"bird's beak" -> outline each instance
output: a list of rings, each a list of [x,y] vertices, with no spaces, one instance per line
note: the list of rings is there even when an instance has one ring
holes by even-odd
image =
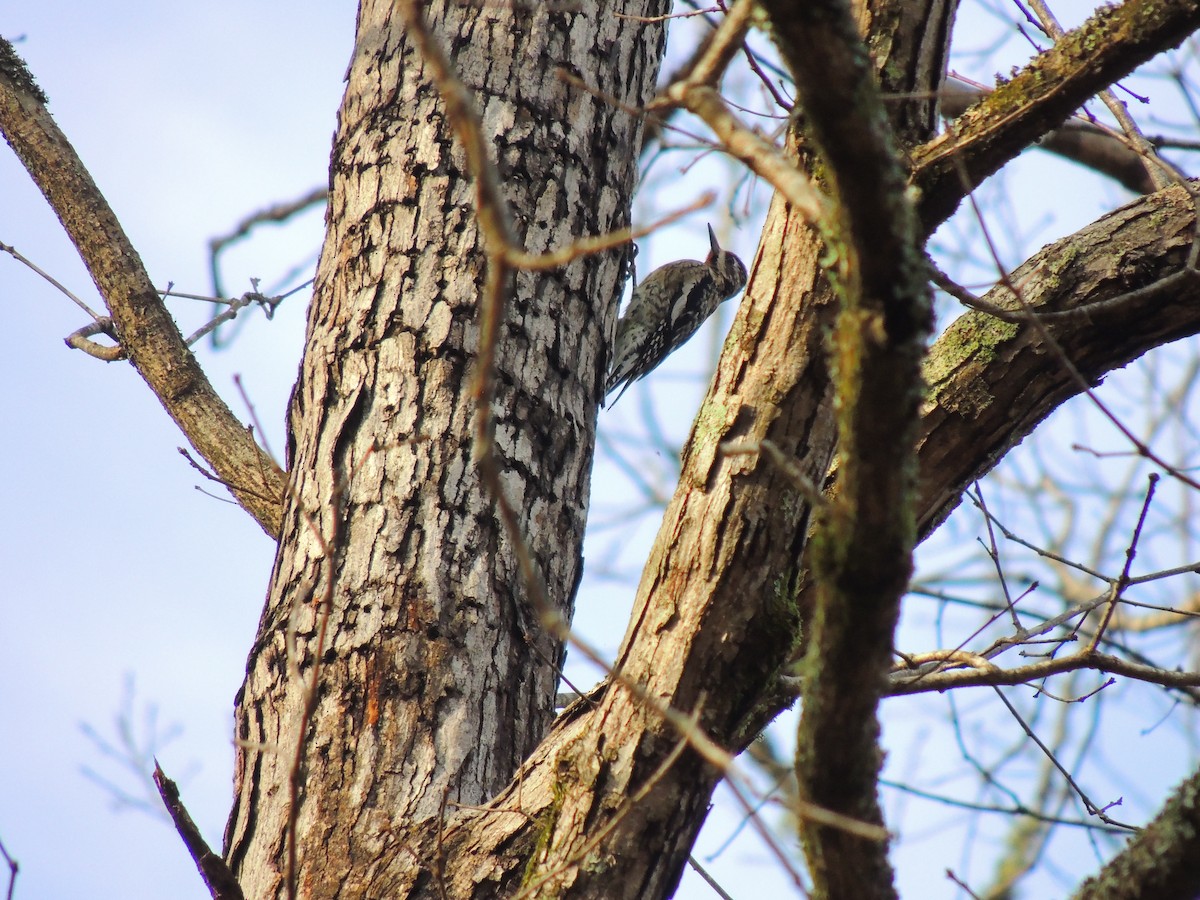
[[[710,239],[711,250],[714,255],[719,253],[721,250],[714,232],[710,223],[708,226],[708,231]]]

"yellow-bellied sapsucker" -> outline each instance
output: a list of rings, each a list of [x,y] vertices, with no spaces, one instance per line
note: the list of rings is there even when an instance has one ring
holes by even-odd
[[[711,249],[704,262],[689,260],[676,261],[656,269],[636,287],[627,310],[618,322],[614,347],[605,385],[606,396],[619,386],[621,390],[613,400],[614,404],[629,386],[649,373],[677,348],[686,342],[723,301],[737,294],[747,283],[747,269],[735,254],[721,249],[712,228],[708,227]]]

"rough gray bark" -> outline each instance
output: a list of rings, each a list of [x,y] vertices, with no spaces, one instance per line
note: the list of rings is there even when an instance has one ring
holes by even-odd
[[[329,228],[292,415],[292,486],[273,581],[239,705],[238,801],[230,818],[228,856],[250,897],[285,894],[290,810],[296,810],[300,896],[498,896],[524,888],[579,897],[660,897],[671,893],[720,773],[680,744],[679,735],[621,687],[599,689],[555,721],[547,734],[559,647],[540,635],[531,647],[519,632],[527,613],[512,551],[475,473],[470,382],[482,261],[470,187],[422,63],[399,30],[391,3],[366,0],[336,143]],[[721,443],[770,440],[814,482],[825,473],[835,436],[824,340],[836,306],[820,269],[821,239],[777,197],[718,378],[688,443],[681,482],[647,567],[619,661],[626,676],[696,720],[721,745],[739,750],[786,703],[777,676],[788,660],[807,598],[798,589],[809,508],[786,474],[757,455],[722,456]],[[625,223],[641,124],[633,116],[550,76],[556,64],[631,105],[650,98],[663,27],[586,10],[450,4],[428,14],[480,105],[524,245],[533,252]],[[567,611],[576,582],[604,340],[614,313],[621,260],[610,252],[545,276],[517,276],[498,356],[498,439],[508,486],[555,603]],[[954,206],[964,189],[949,173],[965,159],[976,177],[991,173],[1092,88],[1185,36],[1200,14],[1184,0],[1131,0],[1070,37],[913,157],[930,224]],[[986,330],[973,315],[943,337],[926,424],[917,515],[927,529],[959,490],[1072,391],[1053,355],[1014,325]],[[1025,298],[1058,309],[1153,284],[1180,263],[1194,227],[1194,199],[1176,188],[1118,212],[1030,263]],[[879,0],[858,9],[884,90],[915,98],[893,106],[893,128],[906,143],[921,140],[934,112],[925,84],[939,80],[953,3]],[[1063,343],[1089,378],[1197,327],[1194,271],[1167,290],[1096,310],[1064,331]],[[87,185],[62,181],[46,192],[90,264],[110,302],[148,300],[119,234],[84,234]],[[1119,881],[1147,871],[1191,891],[1195,839],[1160,828],[1105,869]],[[55,166],[28,151],[29,86],[0,78],[4,131],[41,184]],[[172,359],[173,348],[152,352],[162,321],[118,329],[129,353]],[[1168,804],[1161,823],[1194,829],[1194,778]],[[269,490],[243,501],[270,530],[279,510]],[[146,379],[165,401],[189,400],[195,383]],[[176,418],[189,435],[223,415],[211,409]],[[855,854],[836,850],[835,866],[855,866]],[[1069,247],[1070,265],[1053,263]]]
[[[639,591],[637,608],[619,659],[656,696],[673,695],[676,708],[690,710],[702,695],[700,724],[732,750],[745,746],[792,698],[761,688],[773,684],[780,645],[790,634],[794,615],[811,608],[808,583],[797,596],[784,562],[802,551],[807,512],[783,472],[762,458],[720,456],[718,442],[771,439],[810,476],[832,452],[832,416],[817,401],[827,393],[822,326],[835,309],[828,288],[819,283],[797,303],[790,292],[819,256],[819,243],[776,204],[769,218],[748,299],[739,311],[714,388],[685,455],[681,487],[668,510]],[[511,784],[482,810],[448,811],[443,828],[429,828],[379,869],[372,886],[380,896],[436,896],[438,880],[450,898],[506,896],[539,877],[563,897],[669,897],[719,775],[688,750],[663,773],[656,772],[679,738],[612,685],[565,712]],[[926,413],[920,452],[921,488],[916,513],[923,532],[968,458],[983,472],[993,464],[995,416],[1034,423],[1067,396],[1058,361],[1019,329],[1005,328],[1006,344],[994,353],[949,332],[935,345],[930,378],[939,388]],[[1195,216],[1177,187],[1138,201],[1040,253],[1017,272],[1033,301],[1056,310],[1094,303],[1155,282],[1174,270]],[[1200,331],[1195,286],[1108,309],[1127,326],[1062,321],[1059,328],[1087,351],[1087,372],[1105,371],[1158,344]],[[982,385],[1002,381],[1015,364],[1021,373],[1010,385],[1043,384],[1047,390],[990,395]],[[648,799],[623,812],[623,800],[654,778]],[[1111,279],[1113,258],[1148,261],[1154,265],[1120,266],[1121,278]],[[593,847],[585,841],[618,818],[613,835]],[[1045,260],[1070,256],[1069,267],[1046,267]],[[811,419],[789,414],[788,410],[817,409]],[[974,330],[979,317],[970,313],[962,327]]]
[[[807,527],[808,507],[786,474],[759,457],[727,457],[719,452],[720,442],[771,439],[813,479],[826,471],[835,433],[826,403],[830,396],[823,344],[834,305],[818,264],[821,243],[795,212],[777,198],[765,228],[755,271],[768,275],[752,279],[735,322],[721,372],[685,451],[680,482],[644,571],[630,624],[616,662],[628,678],[681,711],[698,713],[698,725],[729,748],[743,747],[765,723],[759,701],[775,680],[795,641],[794,581]],[[381,896],[437,896],[432,860],[440,859],[446,896],[485,899],[540,882],[546,896],[637,899],[671,896],[720,774],[687,749],[665,771],[660,769],[680,741],[678,735],[622,688],[612,686],[568,709],[509,786],[483,809],[448,814],[444,828],[414,838],[410,853],[396,853],[374,882]],[[652,785],[651,795],[632,805],[626,802],[634,792]],[[614,829],[601,844],[589,843],[607,825]]]
[[[297,814],[298,884],[302,897],[361,897],[369,863],[453,803],[480,804],[500,789],[543,735],[552,715],[560,647],[543,635],[526,644],[519,622],[532,624],[518,567],[472,459],[472,360],[477,347],[482,251],[470,183],[437,95],[390,2],[367,0],[360,7],[357,43],[334,142],[329,225],[310,312],[305,353],[291,408],[289,458],[292,482],[271,588],[237,709],[237,800],[227,828],[227,856],[249,897],[283,895],[293,758],[302,745]],[[638,146],[641,124],[636,117],[555,77],[560,65],[631,106],[652,95],[663,38],[663,25],[631,25],[596,11],[432,3],[425,16],[475,99],[524,248],[534,253],[627,224],[637,160],[612,148]],[[569,613],[580,570],[596,412],[608,333],[617,305],[622,252],[584,258],[550,274],[516,276],[497,354],[497,442],[505,483],[556,605]],[[308,720],[305,693],[319,655],[319,696]],[[653,15],[666,10],[649,3],[627,11]],[[328,597],[328,631],[321,642],[324,598]]]
[[[537,735],[525,717],[536,705],[456,704],[445,673],[475,650],[491,663],[492,678],[521,676],[538,662],[502,668],[479,643],[453,656],[472,633],[448,613],[441,620],[415,612],[408,633],[387,601],[397,586],[424,588],[421,560],[408,557],[409,570],[372,549],[397,516],[387,492],[420,498],[421,486],[391,486],[373,469],[396,457],[395,472],[473,480],[461,435],[470,434],[460,371],[432,355],[426,399],[442,407],[441,448],[401,446],[378,451],[347,483],[347,526],[338,546],[390,574],[336,587],[331,652],[322,671],[321,721],[308,738],[301,834],[351,845],[306,871],[301,893],[364,890],[373,896],[495,897],[527,888],[578,897],[664,897],[672,893],[719,773],[688,750],[672,761],[679,737],[622,688],[608,688],[564,714],[509,785],[478,810],[443,806],[440,786],[450,785],[450,799],[486,798],[505,780],[499,763],[483,778],[475,758],[439,759],[454,744],[447,720],[421,718],[427,695],[460,712],[484,738],[531,746]],[[682,711],[697,711],[701,727],[723,745],[738,750],[777,712],[776,679],[796,640],[798,562],[807,533],[808,506],[784,474],[761,458],[723,458],[719,444],[770,439],[815,482],[824,474],[833,446],[832,394],[823,348],[834,307],[818,263],[821,240],[779,200],[769,216],[752,280],[731,334],[720,374],[688,444],[681,483],[649,562],[618,663],[629,678]],[[306,364],[295,407],[333,422],[304,436],[298,421],[295,468],[315,467],[323,479],[299,474],[300,497],[326,521],[336,473],[367,450],[376,408],[395,418],[394,440],[413,434],[420,420],[399,398],[384,402],[365,389],[344,400],[333,374],[356,365],[368,370],[391,336],[382,331],[361,349],[343,339]],[[321,589],[303,591],[305,554],[283,549],[263,634],[270,640],[257,649],[243,710],[247,740],[273,739],[298,717],[302,699],[280,662],[288,605]],[[251,896],[279,892],[288,759],[251,752],[232,832],[231,858],[243,875],[260,879]],[[386,218],[371,219],[373,195],[342,208],[335,204],[327,265],[347,267],[358,289],[319,283],[336,298],[314,306],[312,332],[361,316],[369,325],[382,317],[353,310],[354,290],[389,301],[387,272],[357,266],[354,240],[387,244]],[[495,546],[477,570],[451,569],[441,585],[446,593],[485,581],[515,584],[514,566],[492,524]],[[462,322],[429,301],[401,338],[423,349]],[[384,184],[384,177],[342,151],[335,161],[335,182]],[[500,351],[501,410],[521,377],[510,348]],[[895,122],[911,141],[933,114],[928,105]],[[444,528],[439,540],[464,540],[471,560],[481,553],[475,530]],[[525,524],[545,567],[549,538],[541,522],[527,515]],[[383,611],[383,638],[354,634],[354,625]],[[548,583],[561,603],[570,571],[548,568]],[[484,88],[485,126],[509,122]],[[513,630],[514,609],[497,604],[488,623]],[[886,71],[941,74],[939,66],[910,60]],[[289,532],[315,557],[294,508]],[[271,814],[265,837],[247,827],[264,807]],[[922,51],[940,59],[945,44],[926,35]],[[475,228],[464,198],[459,226],[470,235]],[[364,785],[338,806],[338,792],[355,783]],[[491,515],[476,491],[476,522]],[[310,612],[299,636],[310,640],[315,618]],[[515,294],[518,311],[528,302],[519,278]],[[884,85],[890,90],[918,89],[905,79]],[[344,116],[342,134],[354,135],[354,117]],[[437,675],[443,680],[426,689],[420,680]],[[615,92],[597,73],[589,82]],[[338,228],[343,214],[361,224]],[[528,141],[512,152],[537,151]],[[457,384],[459,392],[427,393]]]
[[[718,449],[726,441],[751,445],[769,439],[813,483],[823,477],[833,450],[835,427],[825,341],[837,307],[820,265],[822,241],[801,214],[777,197],[767,218],[753,274],[730,335],[718,377],[686,447],[679,486],[643,574],[629,628],[616,661],[629,679],[680,710],[697,713],[699,726],[730,749],[741,749],[767,721],[761,699],[771,691],[797,637],[795,591],[808,523],[809,505],[788,474],[758,456],[726,457]],[[464,811],[450,818],[441,835],[427,834],[413,849],[415,858],[441,857],[447,896],[485,898],[536,885],[550,896],[629,898],[667,897],[672,894],[720,773],[688,749],[671,762],[679,737],[624,688],[614,687],[566,712],[511,786],[483,811]],[[397,855],[377,884],[385,895],[404,895],[420,885],[412,862]],[[650,794],[632,805],[628,799],[644,789]],[[612,831],[598,844],[595,836],[607,827]]]

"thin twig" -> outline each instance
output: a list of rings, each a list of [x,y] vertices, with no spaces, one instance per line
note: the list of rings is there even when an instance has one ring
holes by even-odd
[[[988,538],[988,544],[985,550],[995,569],[1000,586],[1005,598],[1005,602],[1011,615],[1013,627],[1018,631],[1023,630],[1008,588],[1007,578],[1005,577],[992,524],[993,519],[988,513],[980,486],[977,482],[974,487],[976,502],[985,513],[984,520]]]
[[[9,853],[0,839],[0,856],[2,856],[9,870],[9,879],[6,894],[6,900],[13,900],[15,889],[15,885],[19,869],[19,863]]]
[[[1148,486],[1142,507],[1125,555],[1125,563],[1121,574],[1112,586],[1111,595],[1104,617],[1088,645],[1088,651],[1094,651],[1101,640],[1111,621],[1122,593],[1129,583],[1131,567],[1136,554],[1136,550],[1155,491],[1160,476],[1151,472],[1148,478]]]
[[[85,302],[63,285],[47,272],[38,266],[10,245],[0,242],[0,252],[6,252],[19,262],[26,266],[73,302],[97,323],[104,317],[90,308]]]
[[[754,8],[754,0],[738,0],[723,21],[707,49],[686,77],[674,83],[647,108],[651,111],[665,110],[671,106],[682,106],[703,119],[721,142],[721,149],[735,157],[782,193],[809,222],[818,222],[828,208],[828,202],[793,160],[788,160],[778,148],[741,124],[732,114],[715,87],[729,61],[742,45]]]
[[[703,866],[696,860],[694,856],[689,855],[687,860],[688,864],[709,886],[718,896],[722,900],[734,900]]]
[[[656,16],[638,16],[625,14],[618,12],[614,14],[616,18],[623,19],[645,24],[653,24],[674,19],[683,19],[720,11],[720,7],[715,6],[686,12],[668,14]]]
[[[934,691],[942,692],[956,688],[979,686],[1016,686],[1063,673],[1088,669],[1172,688],[1188,690],[1193,699],[1200,699],[1200,673],[1167,670],[1156,666],[1134,663],[1122,658],[1096,652],[1082,653],[1048,659],[1024,666],[1008,669],[983,670],[974,668],[940,672],[935,674],[898,672],[891,674],[887,694],[904,695]]]
[[[880,778],[880,784],[884,787],[947,806],[973,811],[1027,817],[1044,823],[1105,832],[1113,834],[1128,835],[1127,829],[1091,821],[1048,815],[1026,806],[1018,801],[1009,807],[971,801],[934,793],[899,782]]]
[[[1113,805],[1118,805],[1121,800],[1102,808],[1093,803],[1069,772],[1058,760],[1052,751],[1039,739],[1037,735],[998,687],[994,687],[993,690],[1025,733],[1042,751],[1072,788],[1083,803],[1088,812],[1107,824],[1133,831],[1137,830],[1134,826],[1112,819],[1105,811]]]

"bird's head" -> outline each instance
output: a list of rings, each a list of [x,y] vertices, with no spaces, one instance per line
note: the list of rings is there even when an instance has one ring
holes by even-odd
[[[715,273],[717,285],[723,300],[728,299],[742,290],[747,281],[747,270],[740,258],[733,253],[722,249],[710,224],[708,230],[711,248],[705,262]]]

